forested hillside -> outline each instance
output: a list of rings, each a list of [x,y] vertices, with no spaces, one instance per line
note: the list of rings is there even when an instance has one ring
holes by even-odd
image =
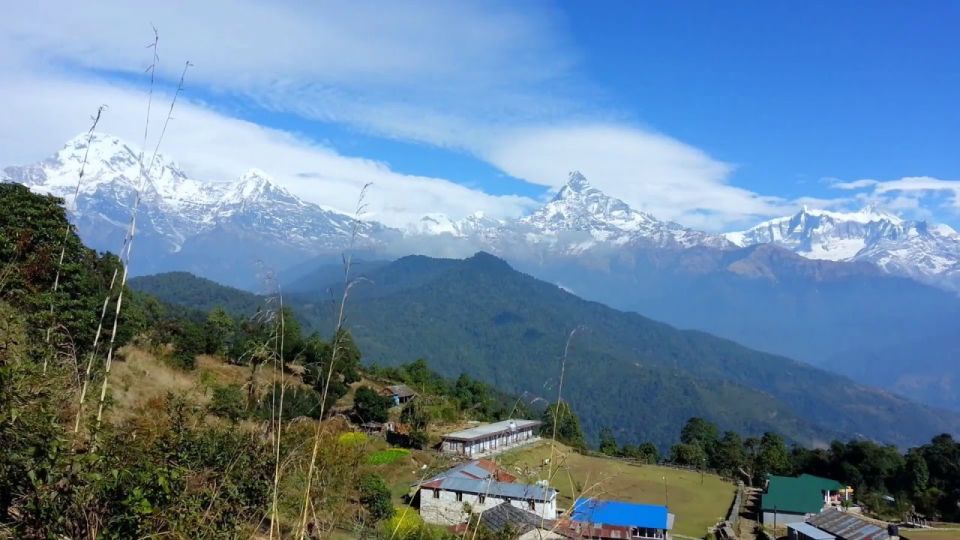
[[[635,314],[622,312],[577,298],[559,288],[515,271],[500,259],[482,253],[463,261],[410,256],[363,273],[351,291],[346,310],[349,328],[369,360],[388,366],[419,357],[426,358],[432,368],[447,376],[469,373],[506,391],[556,399],[565,342],[570,332],[579,327],[571,342],[563,393],[583,420],[588,435],[594,442],[602,427],[612,428],[620,440],[635,443],[654,440],[663,448],[675,439],[684,419],[702,415],[727,429],[756,434],[774,430],[802,443],[824,443],[838,435],[870,438],[902,445],[918,443],[938,433],[960,431],[958,415],[929,409],[883,391],[858,385],[845,378],[782,357],[761,353],[701,332],[682,331]],[[333,323],[333,300],[344,285],[334,282],[313,293],[288,296],[285,300],[309,328],[327,328]]]

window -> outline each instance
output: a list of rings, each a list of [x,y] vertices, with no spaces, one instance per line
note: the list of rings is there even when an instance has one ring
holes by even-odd
[[[483,504],[485,503],[486,495],[484,494],[479,494],[478,496],[478,500],[479,504]]]
[[[434,489],[433,492],[433,498],[435,499],[439,499],[440,497],[440,489]]]
[[[463,499],[463,493],[458,491],[459,492],[455,492],[456,497],[456,501],[461,502]]]

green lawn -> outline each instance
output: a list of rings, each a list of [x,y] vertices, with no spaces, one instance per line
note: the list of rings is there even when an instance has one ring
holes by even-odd
[[[951,529],[918,529],[900,528],[901,537],[910,540],[960,540],[960,527],[956,528],[951,527]]]
[[[551,466],[543,464],[550,456],[550,445],[546,441],[535,445],[506,453],[495,458],[505,469],[530,481],[547,478],[553,470],[551,485],[559,491],[558,507],[570,508],[575,496],[605,498],[652,504],[668,504],[670,511],[677,516],[673,533],[701,538],[707,530],[725,516],[734,498],[736,487],[714,475],[701,475],[696,472],[649,465],[639,466],[613,459],[585,456],[558,445]]]

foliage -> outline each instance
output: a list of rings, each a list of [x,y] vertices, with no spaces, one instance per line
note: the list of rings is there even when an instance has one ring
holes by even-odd
[[[367,459],[367,463],[373,465],[385,465],[393,463],[402,458],[410,455],[410,451],[402,448],[389,448],[372,453]]]
[[[425,431],[429,421],[448,422],[455,422],[463,416],[473,420],[484,421],[496,421],[512,418],[527,418],[533,414],[524,401],[504,392],[498,390],[491,385],[462,373],[457,378],[453,383],[429,368],[425,360],[419,359],[412,362],[394,367],[371,366],[368,371],[371,375],[404,383],[431,398],[429,406],[420,398],[411,402],[415,408],[406,414],[416,413],[418,430]],[[403,423],[412,424],[411,420],[402,418]]]
[[[344,432],[338,438],[338,444],[349,447],[360,447],[367,444],[369,439],[366,434],[359,432]]]
[[[212,413],[229,419],[235,421],[243,418],[246,414],[246,397],[241,387],[237,385],[218,385],[213,388],[209,409]]]
[[[206,340],[204,350],[205,353],[218,355],[222,356],[226,355],[230,344],[234,341],[237,328],[237,323],[224,309],[218,306],[211,311],[207,317],[204,327],[204,332]]]
[[[606,427],[600,430],[600,440],[599,449],[601,453],[610,456],[615,456],[621,453],[612,429]]]
[[[525,392],[544,394],[544,388],[556,389],[560,356],[571,328],[584,325],[589,331],[574,341],[567,359],[563,399],[568,400],[583,423],[586,438],[594,444],[602,426],[615,426],[621,443],[654,442],[663,450],[675,441],[678,429],[690,416],[700,416],[724,429],[757,436],[767,431],[781,433],[791,442],[807,443],[851,432],[908,447],[936,432],[960,432],[960,416],[937,414],[915,404],[848,384],[849,380],[779,356],[759,352],[700,332],[679,330],[634,313],[627,313],[576,298],[556,286],[515,271],[500,259],[481,253],[463,261],[406,257],[367,273],[371,282],[352,295],[350,313],[351,329],[368,360],[396,366],[399,359],[425,357],[431,369],[448,378],[463,373],[517,396]],[[330,328],[336,317],[335,302],[319,302],[316,296],[290,299],[307,328]]]
[[[283,402],[281,411],[282,417],[286,420],[292,420],[303,417],[319,419],[320,411],[321,395],[311,388],[295,385],[283,389]],[[262,420],[270,420],[278,408],[281,389],[279,383],[275,383],[273,387],[267,390],[266,394],[257,407],[255,415]]]
[[[359,486],[360,498],[360,502],[369,513],[373,521],[379,521],[391,517],[394,510],[392,505],[390,489],[382,476],[374,473],[369,473],[361,477]]]
[[[155,275],[135,277],[129,280],[130,288],[145,293],[160,299],[167,303],[188,306],[206,313],[219,308],[235,317],[248,316],[258,310],[263,304],[262,298],[254,294],[218,284],[210,280],[196,276],[187,272],[170,272]]]
[[[59,351],[66,351],[71,358],[82,358],[88,353],[93,341],[101,309],[114,272],[119,266],[118,258],[109,254],[101,255],[83,246],[67,220],[59,198],[34,194],[20,184],[0,183],[0,298],[22,314],[24,318],[29,353],[32,358],[51,357]],[[137,309],[128,309],[125,303],[117,334],[117,343],[124,343],[142,327],[142,321],[136,319]],[[65,248],[63,265],[57,293],[51,292],[62,244]],[[45,346],[47,328],[52,329],[50,348]],[[108,304],[108,313],[113,313],[114,299]],[[69,227],[71,231],[64,237],[64,231]]]
[[[368,386],[360,386],[355,390],[353,413],[361,422],[386,422],[389,418],[389,411],[392,401],[389,397],[383,396]]]
[[[672,446],[670,452],[670,461],[675,464],[679,465],[702,468],[706,466],[707,454],[699,444],[678,443]]]
[[[428,427],[430,419],[428,414],[425,409],[422,399],[414,399],[406,404],[401,411],[400,420],[403,423],[411,427],[412,430],[419,431],[426,431]]]
[[[547,407],[543,414],[542,434],[546,437],[552,437],[555,431],[557,441],[572,447],[581,449],[586,448],[586,445],[578,417],[566,402],[560,401]]]

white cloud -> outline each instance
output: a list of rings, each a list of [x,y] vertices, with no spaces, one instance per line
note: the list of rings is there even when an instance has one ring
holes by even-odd
[[[946,180],[925,176],[917,177],[905,177],[900,179],[880,182],[876,184],[874,191],[881,194],[893,192],[949,193],[953,195],[955,205],[960,208],[960,180]]]
[[[379,136],[423,142],[476,156],[515,177],[556,189],[573,169],[583,171],[596,186],[654,215],[699,228],[718,230],[791,211],[791,203],[729,184],[734,167],[669,136],[625,124],[593,105],[601,92],[577,75],[575,51],[567,44],[563,18],[543,3],[469,0],[462,2],[259,2],[252,0],[167,1],[147,4],[110,0],[90,3],[80,10],[64,0],[11,3],[0,20],[0,71],[6,78],[0,97],[19,105],[6,109],[0,163],[41,158],[84,127],[85,116],[103,101],[112,105],[103,129],[138,142],[143,96],[114,82],[118,76],[140,77],[149,57],[150,22],[160,29],[161,74],[169,81],[175,79],[186,58],[197,64],[189,75],[188,90],[200,87],[213,104],[228,96],[241,107],[288,112],[305,119],[337,122]],[[456,218],[478,209],[492,216],[518,215],[533,203],[525,197],[494,196],[444,180],[403,175],[374,160],[347,157],[297,136],[233,118],[234,110],[218,114],[196,102],[178,110],[177,131],[163,147],[199,177],[230,178],[249,166],[262,167],[307,199],[342,209],[351,208],[358,186],[370,179],[378,184],[370,202],[381,220],[396,224],[425,212],[443,211]]]
[[[871,187],[876,185],[879,181],[871,179],[861,179],[847,182],[836,180],[830,184],[830,187],[843,190],[857,190]]]
[[[173,80],[187,58],[197,65],[190,83],[228,94],[239,95],[262,106],[319,119],[349,123],[377,133],[459,147],[481,136],[471,132],[471,120],[497,114],[514,118],[534,117],[572,104],[557,91],[537,91],[567,78],[572,56],[558,37],[557,18],[551,10],[531,1],[520,6],[506,1],[426,2],[259,2],[252,0],[169,1],[148,4],[118,0],[96,1],[79,10],[66,1],[44,1],[12,3],[0,22],[0,55],[16,55],[33,63],[140,74],[148,63],[143,45],[151,39],[150,22],[160,29],[160,73]],[[563,87],[576,86],[567,80]]]
[[[262,168],[300,196],[322,205],[344,210],[354,208],[362,184],[374,182],[368,197],[371,218],[393,225],[405,224],[428,212],[443,211],[460,218],[479,209],[495,217],[516,216],[535,203],[530,199],[514,196],[494,196],[442,179],[399,174],[382,163],[367,159],[343,156],[333,150],[283,132],[219,114],[187,101],[180,101],[160,151],[177,160],[190,175],[203,179],[230,181],[252,167]],[[7,115],[0,137],[0,164],[37,160],[50,154],[68,139],[87,128],[87,118],[101,102],[110,105],[98,129],[114,134],[137,144],[141,142],[146,98],[145,92],[110,85],[56,78],[20,78],[7,79],[0,87],[0,98],[14,114]],[[162,122],[169,96],[158,95],[155,102],[153,126]]]
[[[558,188],[566,179],[569,171],[579,170],[598,188],[619,197],[632,206],[662,218],[675,220],[688,225],[717,230],[750,218],[776,215],[786,210],[785,201],[775,197],[766,197],[726,183],[735,166],[714,159],[700,150],[664,135],[640,129],[608,124],[594,124],[516,130],[495,140],[485,151],[485,157],[510,174],[542,185]]]

